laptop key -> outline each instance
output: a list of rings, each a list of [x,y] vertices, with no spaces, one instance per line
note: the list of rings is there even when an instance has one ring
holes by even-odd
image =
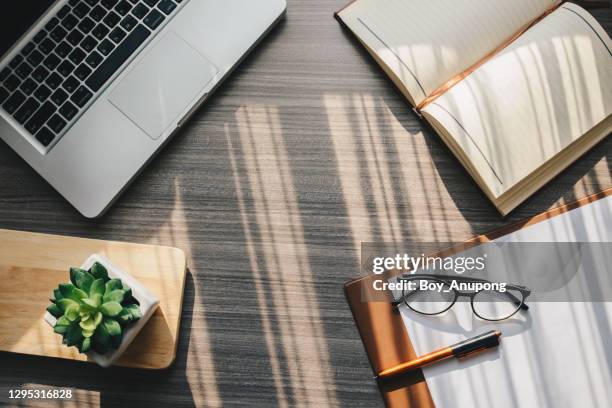
[[[16,74],[23,79],[27,78],[31,73],[32,73],[33,69],[27,62],[23,62],[15,71]]]
[[[47,147],[55,138],[55,135],[48,128],[44,127],[36,134],[36,138],[43,146]]]
[[[80,86],[72,96],[70,99],[74,103],[80,108],[84,107],[87,102],[93,97],[93,93],[88,90],[85,86]]]
[[[9,94],[9,92],[5,89],[1,87],[0,88],[0,104],[1,104],[8,98]]]
[[[79,82],[74,76],[70,76],[62,85],[62,88],[68,92],[70,94],[74,92],[76,90],[80,83]]]
[[[34,36],[33,41],[38,44],[39,43],[44,40],[47,34],[44,30],[41,30]]]
[[[130,3],[125,0],[123,0],[119,2],[115,8],[115,11],[121,15],[124,16],[131,10],[132,6]]]
[[[56,108],[52,103],[48,101],[41,106],[31,118],[25,126],[26,129],[32,134],[36,134],[55,112]]]
[[[139,19],[141,19],[145,17],[148,13],[149,12],[149,8],[144,5],[145,4],[140,3],[134,7],[132,11],[132,14]]]
[[[27,58],[27,61],[34,67],[38,66],[42,61],[43,61],[44,57],[39,51],[35,50],[36,51],[31,52]]]
[[[161,0],[161,1],[157,6],[157,8],[163,12],[164,14],[168,15],[178,6],[171,0]]]
[[[84,36],[85,35],[78,30],[79,29],[74,29],[66,38],[68,42],[74,46],[76,46],[83,40]]]
[[[158,0],[144,0],[144,4],[145,2],[148,6],[153,7],[160,1]]]
[[[47,78],[48,79],[44,82],[52,89],[56,89],[61,84],[63,80],[60,75],[54,72]]]
[[[40,105],[34,98],[28,98],[24,104],[19,108],[13,116],[19,124],[23,124],[36,112]]]
[[[121,17],[114,12],[111,11],[104,19],[103,22],[108,26],[111,28],[115,27],[121,20]]]
[[[65,41],[62,41],[56,48],[55,50],[56,54],[62,58],[66,58],[70,53],[73,49],[73,47]]]
[[[104,25],[105,24],[99,23],[92,31],[92,35],[99,40],[103,40],[110,31],[110,29]]]
[[[10,68],[15,69],[23,62],[24,58],[23,56],[19,55],[17,55],[10,61],[9,66]]]
[[[99,91],[102,87],[125,62],[141,45],[149,36],[152,33],[142,25],[138,25],[114,51],[107,58],[86,81],[86,85],[95,92]]]
[[[80,2],[80,3],[76,5],[72,11],[77,17],[82,18],[89,13],[91,9],[88,5],[83,2]]]
[[[45,29],[49,31],[55,28],[59,23],[59,19],[55,17],[54,17],[50,19],[45,26]]]
[[[56,45],[50,38],[46,38],[38,45],[38,49],[44,54],[47,54],[51,52],[56,46]]]
[[[78,112],[78,108],[77,108],[69,101],[67,101],[60,107],[59,112],[65,119],[69,121],[73,119],[76,115]]]
[[[8,67],[6,67],[0,71],[0,82],[4,81],[9,75],[10,75],[11,71]]]
[[[145,18],[143,21],[151,30],[155,30],[162,23],[165,18],[164,15],[154,8]]]
[[[60,88],[61,89],[58,89],[52,94],[50,100],[58,106],[60,106],[67,100],[69,96],[65,91]]]
[[[29,55],[36,47],[36,45],[32,42],[27,43],[21,51],[21,53],[24,57],[25,56]]]
[[[66,77],[70,75],[73,71],[75,69],[75,65],[74,65],[70,62],[66,60],[62,62],[58,68],[58,72],[64,77]]]
[[[92,36],[88,36],[82,41],[80,45],[86,52],[90,52],[91,51],[98,45],[98,41],[93,37]]]
[[[10,114],[13,114],[23,103],[27,99],[25,95],[19,91],[16,91],[3,105],[3,109]]]
[[[94,69],[98,67],[103,60],[105,58],[97,52],[95,51],[89,55],[85,61],[90,67]]]
[[[38,85],[33,79],[29,78],[28,77],[21,85],[19,89],[27,96],[31,95],[38,86]]]
[[[80,64],[85,58],[86,56],[85,52],[80,49],[76,48],[72,52],[68,57],[72,63],[73,62],[76,65]]]
[[[38,82],[40,83],[44,81],[50,73],[44,66],[41,65],[36,68],[32,74],[32,78],[33,78]]]
[[[97,48],[97,50],[101,53],[106,56],[110,54],[115,47],[115,46],[112,42],[107,39],[105,39],[105,40],[101,42]]]
[[[130,31],[138,24],[138,22],[132,15],[128,15],[122,20],[120,24],[122,28],[129,32]]]
[[[43,61],[43,65],[48,69],[51,71],[53,70],[60,64],[61,60],[57,55],[53,54],[51,54]]]
[[[110,33],[109,38],[118,45],[126,36],[126,32],[119,27],[117,27]]]
[[[34,97],[40,101],[41,103],[45,101],[51,94],[52,92],[46,85],[42,84],[38,88],[34,93]]]
[[[65,5],[58,11],[57,16],[58,18],[63,19],[70,11],[70,7],[66,5]]]
[[[49,33],[50,37],[56,42],[59,42],[65,38],[68,33],[65,29],[60,26],[59,26]]]
[[[69,14],[62,20],[61,24],[65,29],[69,31],[75,28],[79,21],[74,15],[70,14]]]
[[[57,114],[55,114],[48,120],[47,125],[54,133],[59,134],[64,128],[67,124],[68,123]]]
[[[96,24],[93,20],[88,17],[85,17],[78,26],[78,27],[83,33],[87,34],[91,31],[92,31]]]
[[[11,92],[15,91],[20,85],[22,81],[16,76],[12,74],[3,82],[4,87],[5,87]]]
[[[105,17],[107,13],[107,12],[104,8],[99,5],[98,5],[92,9],[89,15],[94,21],[99,21]]]
[[[83,81],[84,80],[92,73],[92,71],[89,67],[84,64],[81,64],[74,72],[75,76],[79,79]]]

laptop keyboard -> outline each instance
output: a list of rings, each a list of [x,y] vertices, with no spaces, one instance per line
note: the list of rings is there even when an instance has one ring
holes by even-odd
[[[0,70],[0,104],[3,110],[10,115],[45,147],[58,140],[78,115],[139,47],[145,42],[178,7],[184,0],[70,0],[46,24],[9,64]]]

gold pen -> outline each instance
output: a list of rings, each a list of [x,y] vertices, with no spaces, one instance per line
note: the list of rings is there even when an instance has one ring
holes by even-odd
[[[460,358],[491,348],[498,346],[500,342],[501,331],[493,330],[463,341],[445,348],[437,350],[412,360],[381,371],[376,377],[382,379],[394,376],[426,366],[446,359],[452,357]]]

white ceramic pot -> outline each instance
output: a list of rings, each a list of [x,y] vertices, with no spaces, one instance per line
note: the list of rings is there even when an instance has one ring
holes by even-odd
[[[131,288],[133,297],[139,302],[142,314],[142,318],[125,330],[122,342],[119,348],[102,355],[92,351],[87,353],[88,358],[103,367],[109,367],[123,354],[137,335],[142,329],[151,317],[159,305],[159,299],[147,289],[132,276],[115,266],[106,258],[100,255],[92,254],[80,268],[88,271],[94,263],[98,262],[106,268],[111,279],[117,278]],[[51,327],[55,326],[57,319],[47,311],[45,315],[45,320]]]

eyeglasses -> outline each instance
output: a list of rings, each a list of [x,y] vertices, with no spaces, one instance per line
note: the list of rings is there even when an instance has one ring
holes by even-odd
[[[474,314],[483,320],[498,321],[510,318],[520,310],[528,311],[529,307],[525,303],[526,298],[531,294],[531,290],[526,287],[514,284],[506,284],[503,292],[500,285],[484,279],[470,277],[428,274],[403,275],[399,280],[405,282],[412,282],[409,289],[405,288],[408,284],[403,285],[401,298],[392,302],[396,308],[402,303],[415,312],[426,315],[435,315],[443,313],[451,308],[460,297],[468,297]],[[486,289],[478,290],[461,290],[450,286],[454,281],[468,284],[485,284]]]

